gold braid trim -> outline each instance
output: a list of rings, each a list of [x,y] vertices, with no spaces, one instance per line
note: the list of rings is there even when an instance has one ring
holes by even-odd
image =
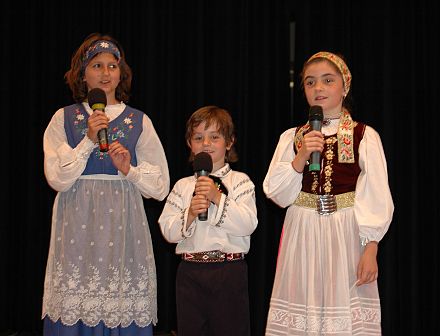
[[[338,163],[354,163],[355,161],[353,145],[354,145],[354,139],[353,135],[354,131],[354,128],[357,124],[357,122],[353,121],[349,112],[344,108],[342,111],[342,115],[339,123],[337,136],[338,140]],[[301,149],[303,140],[305,134],[309,131],[310,127],[309,123],[306,124],[297,129],[294,139],[294,145],[297,153]]]

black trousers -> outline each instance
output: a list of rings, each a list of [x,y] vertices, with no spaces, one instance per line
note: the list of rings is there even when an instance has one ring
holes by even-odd
[[[248,287],[248,275],[247,264],[245,260],[234,261],[217,263],[201,263],[181,261],[177,270],[176,283],[177,318],[178,336],[250,336],[250,321]]]

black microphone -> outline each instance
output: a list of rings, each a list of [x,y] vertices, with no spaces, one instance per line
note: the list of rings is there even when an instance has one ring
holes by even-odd
[[[195,155],[193,163],[193,169],[195,173],[197,178],[200,176],[209,176],[213,168],[213,164],[211,156],[207,153],[205,152],[201,152],[196,155]],[[203,213],[198,214],[198,219],[201,221],[206,221],[208,217],[208,209]]]
[[[88,93],[88,102],[90,107],[93,111],[98,110],[105,112],[105,108],[107,103],[107,98],[105,93],[102,89],[98,88],[93,88]],[[102,128],[104,129],[99,130],[97,134],[99,146],[101,152],[107,152],[109,148],[108,137],[108,132],[107,128]]]
[[[309,122],[311,129],[312,130],[316,130],[321,131],[323,118],[323,110],[321,106],[320,106],[314,105],[316,106],[311,106],[309,110]],[[309,171],[320,171],[321,152],[317,151],[316,151],[311,153],[311,158],[309,167]]]

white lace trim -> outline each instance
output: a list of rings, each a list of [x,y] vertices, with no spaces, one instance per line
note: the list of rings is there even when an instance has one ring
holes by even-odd
[[[344,335],[381,335],[381,331],[380,327],[381,317],[380,305],[378,300],[367,300],[361,304],[359,300],[352,300],[351,307],[307,307],[303,305],[291,304],[281,300],[272,300],[269,312],[266,335],[291,335],[293,331],[307,333],[332,334],[341,333]]]
[[[71,272],[67,273],[61,264],[57,262],[55,271],[50,281],[45,284],[46,289],[43,301],[43,317],[48,315],[54,322],[61,318],[62,323],[71,326],[80,320],[88,326],[95,326],[102,320],[107,327],[112,328],[119,326],[128,327],[133,321],[142,328],[152,323],[157,323],[156,310],[156,286],[155,269],[151,266],[155,261],[151,261],[147,266],[138,265],[137,274],[134,278],[132,272],[127,268],[123,268],[123,275],[118,267],[108,265],[108,277],[103,280],[98,267],[89,264],[89,275],[81,275],[77,266],[70,263]],[[107,283],[104,287],[103,282]]]

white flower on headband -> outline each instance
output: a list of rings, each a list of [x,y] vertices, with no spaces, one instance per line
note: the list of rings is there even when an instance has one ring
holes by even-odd
[[[109,48],[109,43],[107,42],[102,42],[101,41],[100,46],[104,48]]]

